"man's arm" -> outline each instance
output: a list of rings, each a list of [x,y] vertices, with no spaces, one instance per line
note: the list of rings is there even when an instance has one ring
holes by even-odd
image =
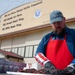
[[[35,57],[35,58],[37,61],[39,63],[43,66],[46,72],[47,73],[52,75],[56,75],[59,71],[60,70],[57,70],[50,60],[47,59],[42,53],[38,53]]]

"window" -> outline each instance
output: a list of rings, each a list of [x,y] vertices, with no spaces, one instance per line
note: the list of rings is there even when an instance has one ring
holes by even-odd
[[[7,48],[3,50],[10,52],[11,50],[11,48]]]
[[[37,47],[39,45],[28,45],[30,46],[17,47],[13,47],[12,49],[10,48],[6,48],[2,50],[7,51],[15,53],[26,58],[31,58],[35,56],[35,51],[36,53]]]
[[[25,49],[24,51],[25,47],[19,47],[18,50],[18,55],[20,55],[24,57],[24,53]]]
[[[34,46],[33,57],[35,56],[35,52],[36,52],[38,46],[36,46],[38,45]]]
[[[4,51],[5,51],[4,47],[3,49],[0,49]]]
[[[17,54],[17,49],[18,51],[17,47],[13,48],[12,47],[12,52]]]
[[[32,57],[33,50],[33,46],[30,46],[29,49],[29,57]]]
[[[26,46],[25,55],[25,57],[32,57],[33,47],[34,46]]]

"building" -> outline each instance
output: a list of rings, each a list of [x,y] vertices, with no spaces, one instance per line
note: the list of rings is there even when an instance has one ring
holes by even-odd
[[[1,16],[0,29],[0,49],[11,52],[13,52],[24,57],[25,64],[26,63],[32,64],[34,63],[38,64],[34,58],[34,55],[36,51],[36,49],[39,43],[43,36],[44,35],[47,33],[51,32],[52,30],[51,25],[50,27],[49,15],[51,11],[56,10],[61,10],[66,18],[66,25],[70,27],[75,28],[75,3],[74,5],[75,1],[73,0],[61,0],[63,1],[57,0],[59,1],[55,0],[51,0],[53,1],[49,0],[48,1],[46,0],[36,0],[33,2],[31,2],[18,7],[14,9],[9,11]]]
[[[20,62],[24,62],[23,59],[23,57],[19,55],[17,55],[17,54],[12,52],[4,51],[0,49],[0,58],[1,58],[11,61]]]

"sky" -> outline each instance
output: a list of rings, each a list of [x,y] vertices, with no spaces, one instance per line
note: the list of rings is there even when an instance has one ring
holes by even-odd
[[[10,10],[21,5],[29,2],[33,2],[35,0],[0,0],[0,16]]]

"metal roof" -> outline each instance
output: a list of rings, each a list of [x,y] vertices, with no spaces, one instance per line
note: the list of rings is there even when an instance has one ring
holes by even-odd
[[[6,56],[13,57],[21,59],[23,59],[23,57],[19,55],[17,55],[17,54],[12,52],[4,51],[0,49],[0,53],[4,54]]]

